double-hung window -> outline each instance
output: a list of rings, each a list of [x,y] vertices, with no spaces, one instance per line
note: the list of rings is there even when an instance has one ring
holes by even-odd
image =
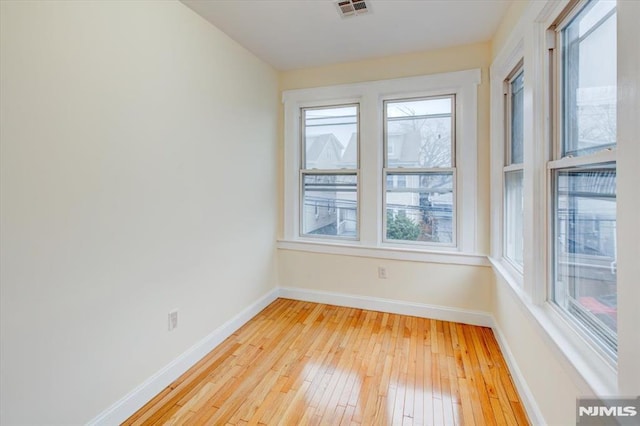
[[[477,183],[477,87],[481,80],[480,69],[438,74],[286,91],[283,95],[285,121],[284,184],[284,233],[279,246],[288,249],[403,259],[430,259],[467,264],[485,264],[479,253]]]
[[[570,321],[611,358],[615,358],[617,349],[616,225],[616,15],[615,2],[593,0],[579,3],[550,30],[555,38],[555,47],[551,51],[551,63],[555,64],[554,90],[556,98],[554,115],[555,125],[551,160],[547,164],[550,186],[551,224],[551,243],[550,268],[552,273],[549,299]]]
[[[505,88],[505,161],[503,169],[504,218],[503,225],[503,255],[508,260],[521,272],[523,267],[523,215],[524,211],[523,186],[524,169],[523,165],[524,155],[524,133],[523,129],[524,113],[524,71],[521,63],[511,74],[504,84]]]
[[[301,140],[303,145],[300,171],[301,193],[300,235],[335,238],[358,239],[358,211],[359,123],[359,105],[355,104],[306,108],[301,109]]]
[[[412,99],[388,100],[384,102],[384,138],[385,148],[383,178],[387,184],[384,192],[385,214],[385,240],[450,245],[455,244],[456,217],[455,210],[455,95]],[[398,182],[394,187],[388,182]]]

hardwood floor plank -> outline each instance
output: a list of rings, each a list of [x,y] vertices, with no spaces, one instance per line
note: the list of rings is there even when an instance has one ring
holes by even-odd
[[[129,425],[391,425],[527,425],[528,420],[494,335],[490,329],[442,321],[283,299],[278,299],[258,314],[122,424]]]
[[[476,424],[475,419],[474,411],[472,403],[472,398],[469,391],[470,386],[466,378],[458,378],[458,386],[460,390],[461,401],[462,411],[462,415],[463,421],[466,426],[472,426]],[[479,419],[479,425],[482,425],[481,419]]]
[[[481,408],[484,424],[491,426],[496,426],[495,421],[495,416],[493,415],[486,384],[482,375],[482,366],[477,354],[473,338],[473,327],[467,325],[464,327],[465,339],[468,343],[467,348],[472,368],[473,379],[475,384],[474,388],[479,398],[479,404]]]

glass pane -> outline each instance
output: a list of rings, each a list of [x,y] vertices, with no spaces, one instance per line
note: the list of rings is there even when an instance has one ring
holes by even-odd
[[[504,224],[505,228],[504,243],[504,256],[520,267],[523,267],[523,170],[518,170],[505,173],[505,217]]]
[[[304,148],[305,156],[303,169],[339,169],[343,168],[356,169],[358,162],[358,105],[325,108],[303,109],[304,137]]]
[[[453,173],[443,173],[399,174],[395,173],[387,175],[396,185],[387,186],[386,195],[386,239],[391,240],[397,240],[453,244],[453,232],[454,228],[453,213]]]
[[[609,167],[604,166],[597,169],[584,169],[555,172],[556,192],[554,246],[555,244],[555,285],[553,291],[553,300],[595,336],[597,341],[604,347],[614,351],[616,347],[617,315],[616,271],[616,175],[615,166]]]
[[[452,167],[453,112],[454,102],[453,97],[386,102],[386,163],[388,168],[423,168]]]
[[[616,139],[616,26],[615,1],[592,1],[562,30],[563,52],[562,58],[563,76],[563,141],[562,154],[575,156],[588,154],[615,146]]]
[[[510,137],[511,147],[510,151],[511,153],[510,164],[519,164],[523,163],[523,118],[524,114],[523,107],[524,93],[523,89],[524,77],[524,73],[521,71],[511,82],[510,86],[511,92],[511,132]]]
[[[342,175],[334,175],[304,174],[303,179],[303,196],[302,231],[303,235],[328,235],[333,236],[356,237],[357,233],[357,178],[356,174]]]

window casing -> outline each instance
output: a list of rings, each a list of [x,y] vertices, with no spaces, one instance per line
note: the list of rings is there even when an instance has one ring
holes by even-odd
[[[429,258],[442,254],[442,261],[466,264],[487,264],[478,256],[477,239],[477,87],[480,82],[480,69],[434,75],[287,91],[282,94],[285,108],[285,198],[283,243],[289,248],[298,247],[308,251],[334,252],[344,253],[351,246],[353,252],[387,258],[405,257],[414,258],[417,251],[429,252]],[[424,99],[451,102],[448,112],[452,138],[446,149],[447,164],[439,164],[434,167],[407,168],[400,164],[391,164],[393,159],[402,153],[400,146],[390,146],[385,135],[385,105]],[[305,138],[308,114],[314,114],[318,111],[353,105],[358,107],[358,164],[350,166],[341,163],[338,168],[321,168],[307,161]],[[437,191],[447,192],[439,201],[450,198],[450,234],[444,241],[420,241],[387,239],[385,198],[388,192],[404,192],[418,200],[414,206],[401,202],[394,211],[395,216],[411,218],[420,202],[420,191],[414,191],[416,179],[424,185],[437,185]],[[357,231],[348,235],[336,232],[320,234],[307,225],[323,216],[323,201],[318,196],[321,192],[333,194],[337,188],[322,180],[338,179],[338,177],[356,179],[349,189],[356,202]],[[338,201],[344,202],[347,197],[342,195],[336,199],[335,224],[339,222],[337,215]],[[452,257],[457,252],[465,255],[457,259]],[[440,235],[445,235],[445,227],[441,227]],[[455,136],[457,148],[452,144]],[[466,117],[456,121],[454,117]],[[313,207],[306,206],[310,201]]]
[[[616,142],[589,152],[562,152],[577,150],[570,146],[562,147],[562,42],[560,32],[588,3],[580,0],[561,1],[548,0],[530,3],[496,55],[491,67],[491,262],[498,277],[496,288],[511,294],[516,306],[532,319],[531,324],[546,341],[570,379],[584,394],[621,395],[637,393],[638,362],[637,303],[638,298],[637,273],[637,187],[634,179],[637,175],[637,124],[638,90],[637,64],[639,52],[633,36],[639,33],[640,11],[636,2],[618,1],[607,2],[616,8],[615,23],[617,34],[625,34],[608,47],[593,69],[613,74],[615,65],[617,99],[608,103],[616,106]],[[609,310],[598,305],[599,315],[616,316],[617,352],[607,348],[600,335],[553,300],[555,274],[554,255],[554,228],[563,228],[556,225],[554,204],[573,203],[575,215],[594,211],[592,191],[580,193],[574,189],[586,184],[585,164],[593,172],[589,180],[597,181],[602,190],[595,204],[612,204],[611,194],[615,179],[615,198],[621,205],[616,210],[615,262],[601,261],[599,271],[615,275],[618,308]],[[503,254],[503,192],[505,135],[504,82],[522,59],[525,71],[524,168],[524,273],[520,276]],[[581,234],[591,234],[574,248],[587,263],[592,261],[585,252],[612,250],[608,239],[599,237],[611,231],[582,220]],[[574,266],[568,266],[563,273],[581,272]],[[575,240],[560,235],[559,241]],[[600,290],[608,285],[600,283]],[[600,99],[606,98],[600,90]],[[606,325],[607,318],[600,318]]]
[[[551,272],[548,299],[555,308],[606,356],[614,360],[617,352],[616,216],[616,14],[615,2],[593,0],[580,3],[571,10],[550,30],[555,40],[555,45],[550,54],[554,69],[553,89],[555,93],[554,134],[551,160],[547,164],[549,189],[550,229],[549,268]]]
[[[503,171],[503,255],[514,267],[518,272],[522,273],[524,261],[524,192],[524,104],[524,71],[522,61],[511,73],[504,83],[505,89],[504,93],[505,119],[505,159]]]

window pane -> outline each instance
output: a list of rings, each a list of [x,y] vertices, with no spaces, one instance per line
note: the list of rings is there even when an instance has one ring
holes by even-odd
[[[511,156],[509,164],[519,164],[523,163],[523,137],[524,133],[523,128],[523,121],[524,111],[523,112],[524,99],[523,93],[524,74],[522,71],[510,82],[511,106],[510,145]]]
[[[348,168],[353,169],[357,168],[358,158],[358,109],[357,105],[325,108],[303,109],[303,120],[304,150],[305,156],[303,169],[335,169]]]
[[[386,188],[386,239],[393,240],[445,243],[452,244],[454,235],[453,208],[453,172],[441,173],[388,174],[387,176],[396,176],[399,183],[401,179],[405,182],[405,187]]]
[[[523,266],[523,170],[518,170],[505,173],[505,217],[504,222],[505,226],[504,245],[505,257],[521,267]]]
[[[616,145],[616,24],[615,1],[592,1],[562,30],[563,104],[563,141],[562,154],[575,156],[588,154]]]
[[[617,317],[616,268],[616,175],[615,166],[603,167],[596,169],[584,169],[555,172],[556,192],[555,227],[555,285],[553,291],[554,301],[593,334],[603,347],[615,351],[616,345]]]
[[[452,167],[453,115],[454,102],[453,97],[385,102],[386,114],[386,165],[390,168],[423,168]]]
[[[333,236],[356,237],[357,233],[357,176],[353,174],[346,175],[306,174],[303,177],[303,194],[302,231],[303,235],[328,235]]]

